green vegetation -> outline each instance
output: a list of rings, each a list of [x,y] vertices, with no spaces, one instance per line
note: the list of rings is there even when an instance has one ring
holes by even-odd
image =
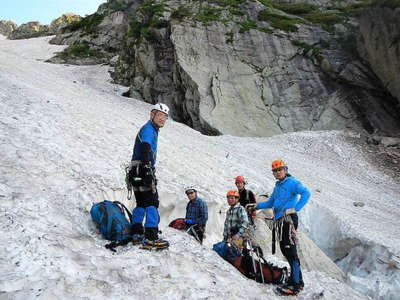
[[[240,25],[239,33],[243,33],[251,29],[257,29],[258,26],[257,25],[255,21],[251,19],[247,19],[247,20],[241,23],[239,23]]]
[[[300,19],[287,17],[287,16],[277,14],[268,9],[267,9],[260,11],[258,15],[258,20],[268,22],[270,23],[272,27],[285,31],[290,32],[294,32],[298,30],[296,24],[305,23]]]
[[[185,6],[180,6],[180,7],[172,12],[171,17],[172,19],[176,19],[182,21],[183,19],[192,17],[193,14],[190,8],[191,7]]]
[[[319,24],[324,30],[329,31],[333,31],[333,26],[336,24],[343,23],[345,20],[345,18],[339,14],[335,13],[318,11],[304,16],[303,17],[310,22],[315,24]]]
[[[225,34],[226,38],[225,42],[229,44],[232,44],[234,39],[234,34],[233,32],[229,32]]]
[[[302,49],[303,50],[301,54],[308,57],[312,58],[315,57],[315,58],[320,59],[321,58],[321,54],[322,48],[317,47],[313,46],[301,41],[294,40],[290,42],[295,46]]]
[[[65,49],[57,55],[59,57],[63,59],[74,58],[86,58],[91,57],[100,58],[104,56],[100,51],[95,50],[91,49],[87,42],[86,42],[81,43],[72,45]]]
[[[313,13],[316,10],[318,10],[318,7],[314,5],[306,3],[271,3],[270,7],[283,11],[286,13],[296,15],[304,15]]]
[[[240,5],[241,5],[246,1],[244,0],[211,0],[210,3],[213,3],[219,6],[224,8],[226,10],[232,15],[237,16],[243,16],[245,15],[243,11],[240,9]]]
[[[131,4],[132,3],[126,3],[120,0],[115,0],[115,1],[107,3],[107,8],[113,11],[123,11],[127,9]]]
[[[206,25],[210,23],[210,22],[219,21],[221,20],[221,17],[222,9],[220,8],[208,6],[204,7],[202,7],[199,13],[195,16],[195,20],[201,22]]]
[[[129,22],[130,28],[128,32],[128,36],[134,37],[136,41],[141,41],[143,38],[150,41],[155,39],[154,30],[153,32],[152,28],[163,28],[168,26],[167,21],[160,18],[166,10],[167,6],[164,1],[158,2],[154,0],[148,0],[138,7],[137,12],[141,14],[143,18],[143,21],[139,21],[136,15],[133,16]]]
[[[372,5],[377,6],[384,7],[388,7],[394,9],[400,7],[400,0],[372,0]]]
[[[78,21],[73,22],[64,28],[64,32],[69,31],[83,30],[86,34],[91,34],[95,32],[97,28],[98,25],[103,21],[104,17],[104,15],[96,13],[94,13],[94,14],[86,16]]]

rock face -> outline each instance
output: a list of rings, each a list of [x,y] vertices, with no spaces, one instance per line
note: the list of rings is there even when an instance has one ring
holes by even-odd
[[[60,34],[64,28],[71,24],[71,23],[80,21],[83,18],[78,15],[77,15],[70,13],[66,13],[68,14],[64,14],[58,18],[52,21],[49,27],[49,31],[53,34]]]
[[[105,63],[111,60],[121,49],[122,43],[126,35],[128,28],[128,12],[119,10],[113,11],[105,10],[100,13],[98,12],[74,22],[62,28],[60,33],[50,41],[50,43],[57,44],[66,44],[71,46],[85,44],[94,52],[100,54],[82,60],[82,56],[77,58],[69,56],[68,59],[59,59],[59,57],[52,60],[52,62],[65,62],[79,64],[90,64]],[[63,56],[68,56],[68,54]]]
[[[50,35],[49,26],[47,25],[43,25],[38,22],[29,22],[19,26],[13,31],[12,32],[9,37],[11,39],[24,39],[42,36]]]
[[[227,134],[243,136],[268,136],[285,132],[304,130],[328,130],[348,128],[391,136],[400,133],[400,113],[395,93],[388,89],[384,76],[372,71],[377,68],[346,48],[351,40],[354,44],[358,24],[354,18],[345,18],[344,14],[325,12],[320,16],[313,5],[332,6],[336,1],[308,1],[308,6],[295,7],[291,5],[300,1],[251,1],[239,0],[235,2],[215,1],[200,2],[147,0],[143,1],[130,0],[120,1],[114,0],[103,4],[96,14],[87,19],[75,30],[68,30],[54,39],[54,43],[75,44],[85,42],[93,49],[103,51],[106,57],[114,57],[112,75],[115,81],[130,87],[129,96],[139,95],[148,103],[164,102],[171,106],[172,117],[206,134]],[[338,12],[345,11],[346,6],[358,1],[341,1]],[[279,4],[271,6],[272,2]]]
[[[16,29],[17,28],[17,24],[12,21],[6,20],[1,20],[0,23],[0,34],[1,34],[7,37],[12,33],[12,31]]]
[[[360,55],[368,61],[375,74],[379,77],[385,87],[393,97],[397,99],[398,104],[400,107],[400,35],[399,31],[400,27],[400,8],[394,9],[387,7],[377,7],[366,11],[360,18],[359,24],[360,34],[358,41],[358,48]]]

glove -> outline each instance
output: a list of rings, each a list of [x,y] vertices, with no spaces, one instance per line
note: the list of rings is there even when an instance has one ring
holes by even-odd
[[[195,224],[195,220],[191,219],[185,219],[185,223],[189,225],[191,225]]]
[[[155,179],[152,168],[150,165],[151,164],[147,164],[143,166],[143,181],[144,185],[151,185]]]
[[[254,203],[249,203],[251,204],[247,204],[245,208],[246,208],[247,212],[251,214],[252,212],[256,210],[256,205],[258,204]]]
[[[289,208],[291,209],[286,209],[285,211],[285,215],[288,215],[296,213],[296,210],[293,208]]]

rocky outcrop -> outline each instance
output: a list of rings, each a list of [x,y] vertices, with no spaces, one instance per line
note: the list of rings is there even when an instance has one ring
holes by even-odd
[[[92,53],[98,53],[95,55],[91,55],[90,59],[82,59],[82,57],[69,56],[67,59],[68,53],[64,53],[61,61],[76,64],[91,64],[106,63],[120,51],[122,50],[122,45],[128,29],[128,12],[119,10],[117,11],[110,11],[109,14],[101,13],[96,13],[81,19],[81,20],[73,22],[61,30],[61,34],[59,34],[49,42],[53,44],[63,44],[70,45],[70,47],[83,44],[87,45]],[[59,57],[50,61],[54,62],[60,62]]]
[[[24,39],[37,37],[42,36],[50,35],[49,26],[47,25],[43,25],[38,22],[29,22],[19,26],[13,31],[12,32],[9,37],[11,39]]]
[[[58,18],[54,19],[49,26],[49,31],[53,34],[58,34],[62,33],[63,29],[68,26],[75,22],[79,22],[82,18],[81,16],[75,14],[69,13],[65,13],[67,14],[64,14]]]
[[[347,6],[358,1],[341,1],[341,8],[317,10],[315,5],[330,7],[337,3],[330,1],[308,1],[308,5],[291,6],[292,1],[208,1],[204,3],[185,1],[157,1],[113,0],[101,5],[97,13],[81,20],[74,29],[68,28],[54,39],[55,43],[77,44],[85,42],[94,50],[102,51],[106,57],[114,57],[115,68],[111,72],[115,81],[130,87],[129,96],[142,98],[149,103],[164,102],[171,106],[172,117],[206,134],[228,134],[246,136],[268,136],[285,132],[304,130],[327,130],[348,128],[391,136],[400,133],[399,108],[392,103],[395,96],[388,93],[383,79],[372,71],[373,65],[364,62],[355,51],[356,20],[345,15],[349,11]]]
[[[0,34],[5,36],[8,37],[12,32],[13,31],[17,28],[17,24],[12,21],[6,20],[1,20],[0,23]]]
[[[384,86],[397,101],[399,108],[400,106],[400,20],[400,6],[396,9],[385,7],[378,7],[369,9],[364,12],[360,18],[359,23],[360,35],[358,41],[358,49],[361,56],[367,60],[374,72],[382,82]]]

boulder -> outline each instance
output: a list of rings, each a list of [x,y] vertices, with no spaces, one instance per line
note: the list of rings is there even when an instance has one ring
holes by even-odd
[[[43,25],[38,22],[29,22],[19,26],[10,34],[9,39],[25,39],[43,36],[51,35],[48,25]]]
[[[62,33],[63,29],[74,22],[79,22],[82,18],[81,16],[71,13],[67,13],[65,14],[64,14],[58,18],[53,20],[50,25],[49,27],[49,31],[53,34],[58,34]]]
[[[5,36],[8,37],[9,37],[12,32],[17,28],[17,24],[12,21],[6,20],[1,20],[0,23],[0,34]]]

